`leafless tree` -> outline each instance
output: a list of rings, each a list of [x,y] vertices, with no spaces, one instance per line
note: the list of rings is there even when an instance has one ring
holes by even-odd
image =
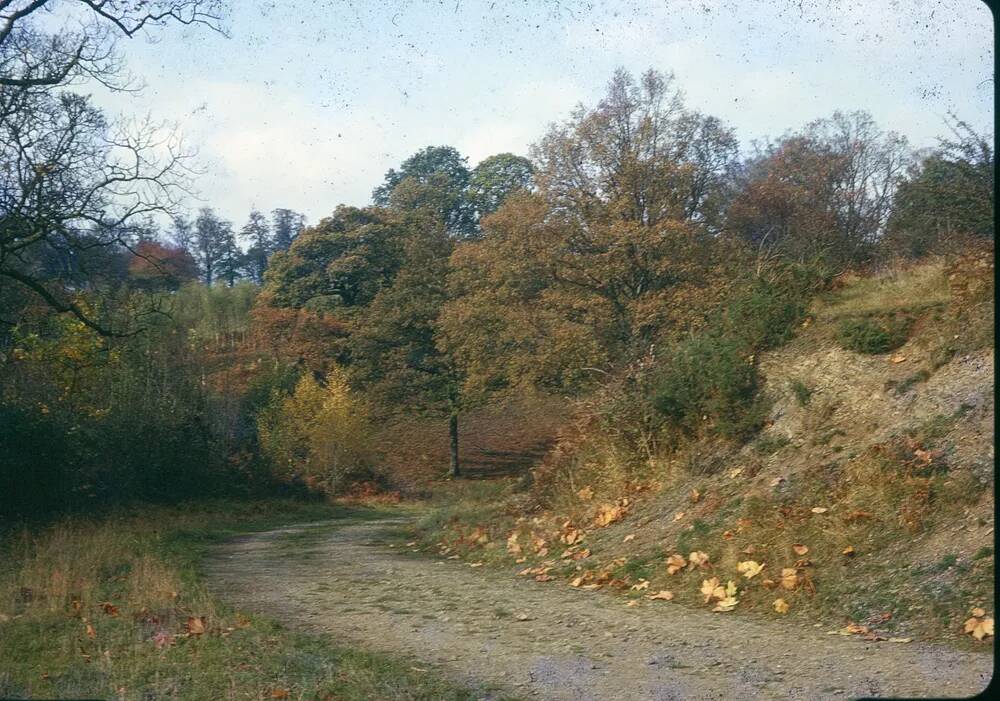
[[[201,24],[220,31],[222,4],[219,0],[0,0],[0,277],[28,289],[57,312],[71,314],[103,336],[123,333],[99,321],[79,300],[80,293],[96,285],[100,271],[86,269],[95,251],[129,250],[134,242],[135,222],[159,213],[171,215],[189,189],[192,174],[191,157],[177,133],[148,119],[113,124],[85,97],[74,92],[74,87],[95,81],[112,90],[134,90],[134,83],[123,67],[116,41],[146,33],[169,23]],[[41,30],[43,16],[47,26],[63,19],[60,30]]]

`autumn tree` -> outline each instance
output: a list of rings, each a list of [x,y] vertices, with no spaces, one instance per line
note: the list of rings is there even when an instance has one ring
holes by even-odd
[[[441,319],[448,346],[470,370],[470,380],[483,387],[532,378],[535,383],[551,387],[574,386],[603,374],[666,334],[679,333],[703,313],[698,307],[717,301],[724,278],[720,243],[714,236],[737,146],[732,132],[715,119],[687,110],[671,76],[649,71],[638,81],[625,71],[615,72],[605,96],[595,107],[579,107],[566,122],[555,125],[533,149],[535,192],[515,195],[483,222],[483,240],[458,246],[453,257],[452,296]]]
[[[451,476],[459,476],[459,421],[462,411],[470,405],[469,396],[463,392],[463,372],[448,349],[439,343],[438,323],[442,308],[448,298],[447,275],[450,254],[454,244],[442,221],[430,211],[405,214],[402,225],[405,231],[402,243],[404,262],[392,280],[377,293],[368,307],[358,317],[350,339],[352,368],[357,378],[383,405],[442,415],[448,418]]]
[[[790,134],[763,149],[748,165],[739,191],[729,209],[728,228],[758,247],[766,247],[799,262],[819,262],[833,269],[869,258],[885,230],[891,211],[895,188],[906,167],[909,157],[905,139],[897,134],[880,130],[870,115],[864,112],[836,113],[831,118],[814,121],[798,134]]]

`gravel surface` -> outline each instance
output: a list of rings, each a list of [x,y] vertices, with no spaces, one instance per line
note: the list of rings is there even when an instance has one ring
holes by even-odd
[[[506,694],[535,699],[584,700],[832,699],[867,697],[966,697],[982,691],[992,675],[992,656],[912,643],[868,642],[786,622],[773,624],[650,600],[629,608],[620,597],[572,589],[560,580],[542,584],[449,560],[434,560],[387,544],[386,529],[399,525],[399,520],[387,519],[336,526],[312,524],[240,537],[224,545],[204,565],[212,589],[237,608],[259,611],[301,629],[322,631],[365,648],[412,656],[424,666],[481,689],[484,700]],[[287,537],[314,528],[309,537]]]

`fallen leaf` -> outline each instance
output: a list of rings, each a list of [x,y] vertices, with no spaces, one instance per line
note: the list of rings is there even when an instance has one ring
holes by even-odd
[[[585,486],[577,492],[577,496],[584,502],[590,501],[593,497],[593,489],[589,486]]]
[[[579,542],[583,538],[583,534],[580,530],[572,528],[561,536],[560,540],[567,545],[572,545]]]
[[[692,489],[689,495],[689,499],[693,505],[699,502],[701,498],[701,493],[696,489]]]
[[[688,565],[687,561],[684,556],[678,553],[675,553],[667,558],[667,571],[671,576]]]
[[[743,467],[739,468],[736,468],[730,471],[729,474],[730,479],[734,479],[740,476],[743,472]]]
[[[629,600],[626,604],[626,606],[631,607],[638,606],[639,604],[639,600],[633,599],[634,600]]]
[[[92,624],[88,623],[86,625],[86,634],[88,638],[92,639],[96,639],[96,631]]]
[[[855,556],[855,549],[849,545],[842,551],[842,555],[849,557]]]
[[[683,519],[685,515],[685,512],[677,512],[674,517],[673,519],[675,522]]]
[[[198,617],[188,617],[185,626],[189,635],[200,635],[205,633],[205,619],[202,615]]]
[[[649,587],[649,582],[643,579],[638,582],[630,587],[631,590],[636,591],[643,591]]]
[[[783,568],[781,574],[781,585],[784,589],[791,590],[797,589],[798,581],[798,573],[796,569],[792,568]]]
[[[800,556],[803,556],[809,552],[809,548],[803,544],[797,543],[792,545],[792,548],[795,553]]]
[[[772,589],[776,587],[777,583],[773,580],[769,579],[765,579],[761,581],[761,585],[768,589]]]
[[[113,617],[117,616],[119,612],[117,607],[109,602],[104,602],[101,606],[103,611],[105,614]]]
[[[898,364],[906,361],[907,357],[900,354],[895,355],[891,356],[890,361],[894,364]]]
[[[542,582],[546,582],[551,581],[555,578],[553,576],[546,574],[540,574],[534,577],[535,581]]]
[[[594,521],[596,526],[604,527],[620,520],[623,518],[625,511],[624,506],[607,504],[600,507]]]
[[[994,619],[991,617],[987,618],[977,617],[970,617],[965,623],[964,630],[977,640],[982,640],[987,637],[992,637],[994,634]]]
[[[913,639],[910,637],[891,637],[887,640],[892,643],[907,643],[912,642]]]
[[[286,699],[290,697],[290,692],[286,689],[275,689],[270,692],[270,698],[275,699]]]
[[[782,598],[779,598],[774,601],[772,605],[775,611],[780,614],[784,614],[788,612],[789,608],[789,604]]]
[[[741,574],[748,579],[752,578],[761,572],[765,565],[752,560],[747,561],[739,562],[737,565],[737,572]]]
[[[731,530],[726,530],[722,533],[722,537],[727,540],[731,540],[735,537],[735,533]]]
[[[776,487],[787,479],[781,476],[773,478],[769,483],[769,487]]]
[[[823,507],[813,507],[811,510],[812,513],[817,514],[823,514],[827,512],[829,508]]]
[[[518,541],[519,534],[515,531],[507,538],[507,550],[510,554],[517,555],[522,554],[522,548]]]
[[[647,598],[651,600],[663,600],[668,601],[672,600],[674,596],[672,592],[667,590],[662,590],[654,594],[648,595]]]
[[[629,542],[635,539],[635,534],[629,534],[625,536],[624,537],[622,542],[625,543]]]
[[[588,549],[584,549],[577,552],[572,555],[572,560],[579,560],[588,558],[591,555],[591,551]]]
[[[738,600],[733,596],[728,596],[718,601],[712,612],[728,612],[733,610],[738,603]]]
[[[469,567],[476,568],[481,567],[485,564],[482,562],[474,562],[472,563],[468,563]]]
[[[586,579],[586,575],[582,575],[575,578],[569,583],[572,588],[580,587],[584,583]]]
[[[710,579],[703,580],[700,591],[704,597],[705,603],[709,603],[713,598],[725,598],[725,590],[719,586],[719,581],[717,577],[714,577]],[[721,596],[717,596],[717,592],[722,594]]]
[[[588,590],[596,590],[601,589],[603,585],[598,583],[590,583],[592,584],[587,584],[580,587],[581,589]]]
[[[986,615],[986,611],[982,608],[977,607],[971,609],[972,616],[977,617],[982,617]]]
[[[688,566],[690,570],[696,567],[703,567],[708,564],[709,557],[706,553],[699,551],[693,551],[688,556]]]

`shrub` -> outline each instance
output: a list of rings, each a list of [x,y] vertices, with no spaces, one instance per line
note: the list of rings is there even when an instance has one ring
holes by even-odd
[[[805,406],[809,404],[812,394],[812,390],[804,383],[800,380],[796,379],[790,382],[790,387],[794,396],[799,406]]]
[[[278,477],[287,480],[303,479],[306,483],[332,492],[342,490],[350,481],[369,476],[371,463],[370,434],[367,408],[355,397],[348,384],[345,373],[340,368],[333,368],[321,385],[310,372],[301,378],[290,396],[275,390],[271,402],[259,413],[257,423],[260,446]]]
[[[867,354],[879,354],[888,352],[902,346],[908,339],[913,319],[907,315],[893,314],[879,317],[865,317],[846,319],[840,323],[837,334],[838,343],[845,349]]]
[[[660,376],[654,391],[654,406],[668,418],[689,429],[693,429],[706,419],[713,419],[713,430],[727,438],[744,439],[757,430],[763,421],[766,403],[757,395],[759,377],[752,355],[748,353],[740,342],[709,333],[694,337],[676,346],[670,356],[669,364]]]

